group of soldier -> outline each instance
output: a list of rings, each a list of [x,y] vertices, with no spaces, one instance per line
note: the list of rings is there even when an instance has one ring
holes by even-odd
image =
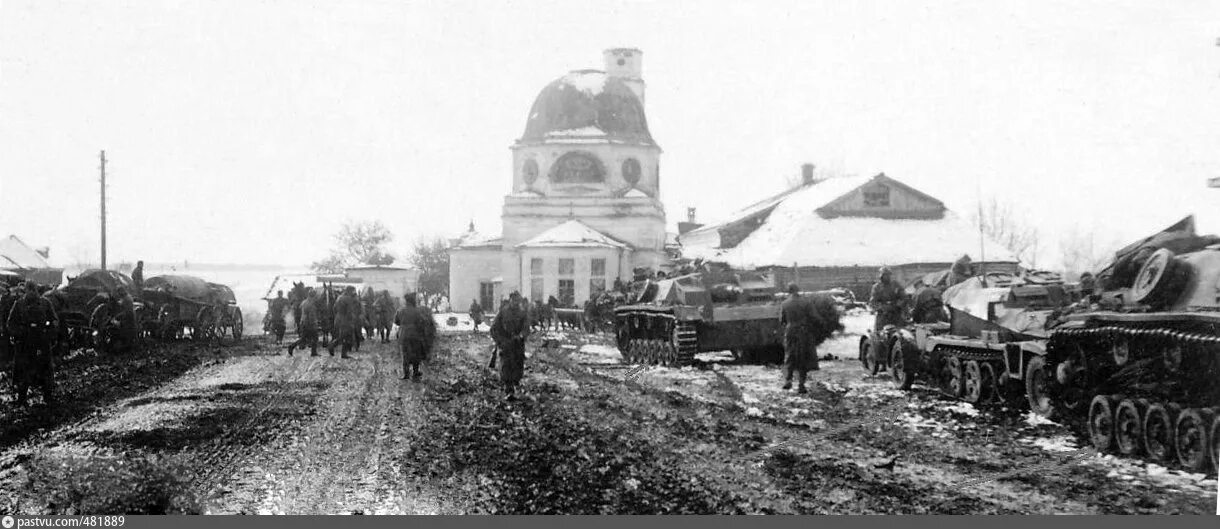
[[[393,323],[398,326],[398,339],[402,354],[402,379],[418,379],[421,375],[420,364],[429,358],[436,336],[435,322],[430,311],[425,307],[419,307],[415,293],[406,293],[404,297],[404,307],[394,312]],[[332,304],[330,328],[335,338],[325,345],[331,357],[338,348],[341,358],[348,359],[353,350],[358,351],[364,337],[365,307],[357,296],[355,288],[349,285]],[[323,328],[324,311],[317,291],[311,288],[306,290],[305,298],[299,309],[300,316],[297,322],[298,339],[288,346],[287,355],[292,356],[297,348],[310,348],[310,356],[318,356],[319,339]],[[280,344],[286,325],[286,315],[291,305],[280,290],[269,304],[269,326]],[[395,311],[388,292],[384,291],[372,305],[372,309],[378,313]],[[384,342],[389,340],[388,333],[382,336]]]

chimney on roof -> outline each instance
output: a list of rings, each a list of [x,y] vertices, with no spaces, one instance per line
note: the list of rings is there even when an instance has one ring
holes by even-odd
[[[687,210],[687,222],[678,222],[679,235],[681,235],[698,228],[702,227],[702,224],[696,223],[695,218],[696,208],[688,207]]]
[[[816,182],[814,176],[815,165],[810,163],[806,163],[801,165],[802,185],[811,185]]]

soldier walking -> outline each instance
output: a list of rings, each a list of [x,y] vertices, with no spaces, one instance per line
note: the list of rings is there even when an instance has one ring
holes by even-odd
[[[333,357],[337,345],[341,347],[341,358],[350,358],[348,354],[356,343],[356,338],[355,334],[360,312],[359,301],[356,296],[354,287],[348,286],[335,302],[333,307],[334,321],[334,338],[329,345],[328,350],[329,354]]]
[[[789,296],[781,306],[780,324],[784,326],[784,373],[785,381],[781,389],[791,389],[793,370],[798,373],[798,393],[803,394],[807,392],[806,385],[807,371],[820,369],[813,344],[813,334],[816,321],[813,306],[808,299],[800,296],[798,284],[790,283],[787,288]]]
[[[415,293],[409,293],[404,296],[405,306],[397,311],[394,321],[398,326],[398,335],[402,356],[402,372],[401,379],[406,380],[410,378],[419,379],[421,375],[420,370],[420,364],[425,358],[429,347],[427,342],[430,334],[431,316],[424,310],[417,306]]]
[[[311,350],[311,356],[317,356],[319,327],[318,293],[310,287],[307,292],[305,301],[301,303],[299,309],[301,314],[298,323],[298,339],[288,346],[288,355],[292,356],[295,348],[308,346]]]
[[[482,308],[476,299],[472,299],[472,302],[469,308],[469,314],[473,323],[473,330],[477,332],[478,326],[482,323],[483,315],[483,310]]]
[[[53,404],[54,367],[53,363],[52,346],[59,327],[58,317],[50,301],[39,296],[37,286],[27,283],[23,297],[15,301],[6,321],[7,332],[16,340],[16,349],[13,364],[14,380],[17,390],[16,404],[24,406],[30,385],[37,385],[41,388],[44,402],[49,405]]]
[[[282,290],[279,290],[276,297],[269,302],[268,309],[268,314],[270,329],[275,338],[275,344],[281,345],[286,329],[286,314],[289,304]]]
[[[507,303],[502,306],[490,329],[491,335],[501,354],[500,374],[508,400],[515,400],[515,391],[523,376],[525,357],[524,351],[526,339],[529,333],[529,323],[527,314],[521,305],[521,295],[513,291]]]
[[[396,311],[393,301],[388,290],[383,290],[375,304],[377,333],[379,333],[382,343],[389,343],[390,339],[390,331]]]

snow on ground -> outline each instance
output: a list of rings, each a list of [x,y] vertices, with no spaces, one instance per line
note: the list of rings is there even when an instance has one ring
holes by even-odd
[[[618,364],[622,362],[622,355],[616,347],[600,344],[586,344],[581,346],[573,356],[578,361],[584,363],[611,364]]]
[[[957,402],[944,407],[944,409],[953,413],[974,417],[978,416],[980,411],[971,404],[964,402]]]
[[[1068,452],[1080,450],[1074,437],[1066,434],[1061,434],[1048,437],[1040,437],[1032,439],[1021,439],[1020,442],[1031,444],[1049,452]]]
[[[473,330],[473,321],[468,314],[463,313],[443,312],[433,314],[433,317],[439,332],[460,332],[464,331],[468,332]],[[480,324],[479,330],[483,332],[487,331],[490,323],[488,320]],[[455,325],[450,325],[449,318],[456,318]]]

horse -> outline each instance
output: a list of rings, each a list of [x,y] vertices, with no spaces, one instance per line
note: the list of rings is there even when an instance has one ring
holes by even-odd
[[[333,336],[333,320],[334,318],[333,307],[338,295],[332,283],[324,284],[318,297],[319,337],[323,346],[328,345],[330,340]]]
[[[379,317],[376,306],[377,298],[372,287],[366,287],[361,297],[361,301],[363,320],[361,323],[366,337],[373,338],[376,334]]]
[[[301,309],[301,305],[307,297],[307,291],[304,282],[293,282],[293,286],[288,295],[288,298],[294,320],[295,329],[298,334],[300,333]]]

